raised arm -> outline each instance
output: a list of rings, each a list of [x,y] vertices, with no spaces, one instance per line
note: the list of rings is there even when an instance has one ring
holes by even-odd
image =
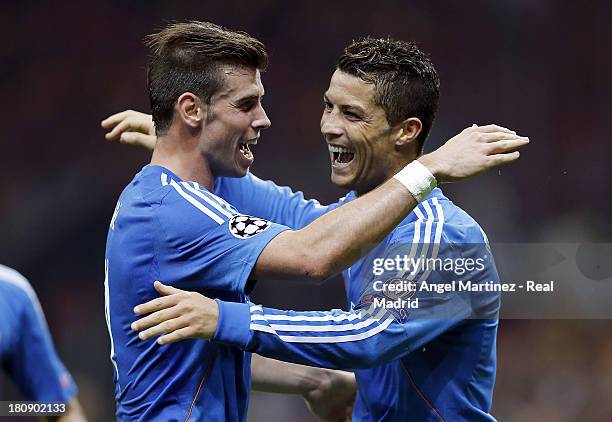
[[[409,164],[394,177],[372,191],[322,216],[300,230],[283,232],[270,241],[259,257],[255,269],[256,276],[260,278],[303,278],[324,280],[347,267],[369,251],[391,232],[435,186],[435,182],[456,181],[476,175],[492,167],[517,160],[520,154],[515,150],[527,144],[529,139],[518,136],[507,129],[492,125],[480,127],[474,126],[466,129],[435,151]],[[429,179],[435,177],[432,184]]]
[[[529,143],[528,139],[517,135],[513,131],[494,125],[473,126],[464,130],[435,151],[420,158],[407,166],[395,176],[374,190],[343,206],[326,213],[299,230],[288,230],[274,237],[264,248],[253,270],[257,278],[285,279],[309,279],[323,281],[353,263],[388,235],[414,208],[421,199],[438,183],[461,180],[478,174],[492,167],[517,160],[520,154],[515,150]],[[107,138],[112,139],[128,127],[134,128],[136,134],[152,129],[145,124],[145,116],[140,113],[130,117],[139,121],[129,124],[129,118],[119,113],[103,121],[103,126],[112,129]]]

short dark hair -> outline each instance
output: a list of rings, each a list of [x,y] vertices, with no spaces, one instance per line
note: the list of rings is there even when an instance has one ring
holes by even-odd
[[[419,49],[415,43],[387,38],[378,39],[367,37],[353,42],[345,48],[337,63],[336,69],[352,75],[375,85],[375,103],[384,109],[389,124],[394,125],[410,117],[416,117],[420,119],[423,125],[422,130],[417,138],[418,154],[422,153],[423,145],[428,135],[434,121],[438,103],[440,82],[436,70],[427,55]]]
[[[148,70],[148,87],[153,119],[157,135],[163,133],[170,127],[173,117],[175,103],[180,95],[185,92],[192,92],[208,104],[213,96],[223,85],[223,76],[219,69],[224,64],[248,66],[264,71],[268,62],[268,55],[263,43],[243,32],[232,31],[209,22],[192,21],[184,23],[173,23],[158,32],[145,37],[145,43],[152,50]]]

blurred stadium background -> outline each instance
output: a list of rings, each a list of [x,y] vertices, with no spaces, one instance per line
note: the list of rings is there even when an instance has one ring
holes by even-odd
[[[611,2],[605,1],[504,0],[460,2],[394,1],[366,2],[195,1],[3,2],[0,17],[0,83],[2,111],[0,202],[0,262],[15,267],[30,279],[41,300],[59,353],[79,385],[81,402],[91,421],[111,421],[114,410],[112,375],[103,309],[103,258],[107,227],[121,189],[150,158],[144,150],[106,142],[98,122],[111,113],[127,108],[148,111],[145,68],[147,51],[140,39],[168,21],[191,19],[207,20],[254,34],[268,45],[272,63],[264,76],[266,109],[273,123],[257,147],[254,173],[331,202],[343,193],[330,185],[327,153],[318,128],[322,96],[341,48],[353,39],[368,34],[417,41],[431,56],[442,79],[442,96],[438,116],[426,148],[430,150],[470,124],[497,122],[529,136],[532,141],[519,163],[463,184],[445,187],[446,193],[480,222],[493,242],[612,242],[612,145],[610,136]],[[502,320],[498,340],[498,376],[492,413],[502,421],[612,421],[612,324],[610,320],[558,320]],[[337,279],[319,288],[296,283],[260,285],[254,300],[274,306],[308,309],[344,307],[343,287]],[[249,421],[312,421],[298,397],[253,394]],[[19,398],[6,378],[0,375],[2,399]]]

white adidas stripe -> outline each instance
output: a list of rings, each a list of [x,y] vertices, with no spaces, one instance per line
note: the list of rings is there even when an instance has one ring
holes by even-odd
[[[333,332],[356,331],[368,327],[373,324],[380,321],[384,316],[387,311],[383,308],[373,317],[366,319],[354,324],[353,323],[337,325],[312,325],[268,324],[274,331],[296,332]]]
[[[432,199],[438,218],[434,235],[434,242],[433,244],[430,258],[436,259],[438,255],[441,237],[443,232],[444,216],[442,208],[437,198],[432,198]],[[429,229],[429,234],[427,225],[426,224],[425,235],[423,241],[423,247],[422,254],[427,260],[427,252],[431,244],[430,240],[432,227],[434,220],[433,212],[426,200],[423,204],[429,218],[428,222],[430,226]],[[428,266],[427,264],[426,269],[417,282],[425,281],[433,269]],[[419,267],[415,267],[407,279],[412,281],[416,275],[417,271]]]
[[[250,305],[251,317],[251,321],[284,321],[307,322],[322,322],[329,321],[340,322],[345,320],[350,322],[356,319],[366,319],[371,316],[372,312],[376,310],[373,303],[367,309],[363,309],[358,312],[344,313],[337,315],[322,315],[318,316],[302,315],[270,314],[264,314],[263,308],[259,305]],[[253,313],[254,312],[261,312],[261,314]]]
[[[410,262],[416,255],[418,249],[421,244],[421,239],[420,235],[421,229],[421,224],[425,221],[425,233],[423,242],[423,249],[420,251],[423,256],[427,251],[425,244],[429,243],[426,235],[428,231],[431,232],[431,228],[427,229],[428,225],[432,224],[433,215],[428,213],[427,220],[418,206],[413,209],[418,218],[415,223],[412,243],[409,255]],[[418,267],[415,267],[410,273],[407,280],[412,280],[418,271]],[[398,272],[397,277],[402,278],[408,270],[408,269]]]
[[[112,363],[118,380],[119,380],[119,373],[117,364],[116,359],[116,355],[114,346],[114,342],[111,325],[110,312],[110,295],[109,288],[108,267],[109,263],[107,258],[104,262],[105,270],[104,288],[105,290],[105,318],[110,340],[110,358]]]
[[[211,192],[208,192],[211,198],[221,205],[222,206],[231,211],[234,207],[222,198]],[[202,191],[202,190],[195,181],[194,183],[193,181],[194,187],[194,188],[200,191]]]
[[[419,232],[419,236],[416,236],[416,225],[415,228],[415,241],[413,241],[413,246],[416,242],[418,244],[422,244],[421,255],[422,257],[426,257],[429,250],[430,244],[430,239],[434,217],[432,210],[427,201],[423,201],[420,205],[422,205],[427,215],[427,218],[425,222],[425,229],[422,242],[420,242],[420,234]],[[416,275],[418,271],[419,267],[415,266],[412,271],[409,275],[408,280],[412,281]],[[417,208],[414,210],[418,210],[417,215],[423,216],[422,212]],[[418,231],[420,232],[420,226]]]
[[[432,200],[437,212],[438,219],[435,236],[434,241],[434,248],[431,254],[437,257],[440,245],[443,228],[444,222],[445,222],[442,208],[438,200],[435,196]]]
[[[111,218],[110,227],[111,231],[115,229],[115,222],[118,216],[119,208],[120,210],[121,203],[118,201],[116,205],[115,209]]]
[[[203,204],[185,192],[183,190],[174,180],[170,180],[170,185],[185,199],[194,206],[212,219],[219,224],[223,224],[225,220],[208,208]]]
[[[182,185],[188,190],[202,199],[228,218],[232,218],[234,216],[221,206],[218,202],[214,201],[207,196],[204,192],[198,190],[191,186],[186,182],[181,182],[181,186]]]
[[[256,324],[251,324],[250,329],[273,334],[278,336],[280,340],[290,343],[335,343],[356,341],[365,339],[373,336],[383,331],[393,322],[393,318],[389,317],[379,325],[367,331],[356,334],[336,336],[301,336],[279,335],[272,328],[268,326]]]
[[[312,322],[320,322],[331,321],[340,322],[345,320],[350,321],[361,318],[359,314],[353,313],[349,314],[332,315],[318,316],[298,316],[279,314],[268,315],[256,314],[251,314],[251,321],[279,321]]]

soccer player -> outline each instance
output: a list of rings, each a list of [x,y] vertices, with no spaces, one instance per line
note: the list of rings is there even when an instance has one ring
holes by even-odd
[[[489,414],[495,373],[495,345],[499,294],[438,294],[420,291],[415,294],[422,301],[418,309],[385,309],[375,306],[375,300],[386,297],[372,288],[372,270],[377,259],[396,256],[402,251],[409,255],[463,262],[488,256],[485,235],[475,221],[435,189],[375,250],[344,272],[352,311],[300,313],[280,311],[253,305],[211,301],[198,295],[187,296],[179,290],[156,283],[156,287],[165,297],[140,307],[138,313],[156,312],[134,325],[139,330],[164,322],[141,333],[143,339],[170,332],[157,340],[162,344],[189,337],[213,338],[217,341],[276,358],[313,365],[338,368],[357,368],[358,397],[353,416],[355,420],[493,420]],[[414,45],[399,41],[365,39],[349,46],[341,57],[324,98],[325,108],[321,122],[321,129],[330,147],[333,183],[354,190],[340,202],[352,201],[390,177],[389,169],[404,165],[420,155],[423,142],[433,121],[438,98],[437,77],[431,63]],[[249,174],[241,179],[219,179],[215,188],[226,185],[226,199],[253,214],[275,220],[298,229],[330,209]],[[425,285],[443,283],[458,273],[475,282],[498,281],[494,264],[490,258],[480,270],[443,271],[424,268],[404,277],[417,283],[429,280]],[[406,149],[387,133],[394,122],[418,118],[421,127]],[[191,321],[188,327],[175,331],[179,322]],[[257,196],[258,202],[248,201],[248,192]]]
[[[245,419],[250,378],[250,354],[222,343],[194,340],[168,345],[140,341],[130,326],[134,320],[133,307],[156,296],[151,279],[171,280],[173,285],[224,300],[233,305],[245,304],[254,278],[301,278],[323,280],[354,262],[359,256],[388,235],[432,189],[437,181],[459,180],[518,158],[515,149],[526,144],[527,140],[506,129],[494,125],[469,128],[437,150],[395,170],[395,176],[359,198],[328,208],[326,214],[297,230],[260,218],[244,215],[230,203],[213,193],[215,180],[224,177],[245,177],[254,158],[249,146],[257,142],[260,131],[270,124],[260,102],[264,90],[259,76],[268,59],[262,44],[245,34],[228,31],[211,24],[194,22],[173,25],[148,38],[153,53],[148,72],[150,97],[157,138],[152,160],[122,192],[111,220],[106,251],[106,301],[115,379],[118,418],[122,420],[182,419],[239,420]],[[401,146],[409,144],[423,127],[417,118],[393,126],[392,130]],[[171,311],[177,318],[172,326],[181,334],[191,335],[190,320],[179,316],[180,307]],[[350,156],[337,153],[338,168],[345,168]],[[235,326],[242,333],[242,319]]]
[[[86,420],[77,398],[77,388],[72,378],[59,359],[54,348],[40,303],[28,280],[12,268],[0,264],[0,359],[3,369],[16,384],[26,400],[45,402],[64,402],[66,410],[60,417],[47,417],[44,419],[62,422],[77,422]]]

